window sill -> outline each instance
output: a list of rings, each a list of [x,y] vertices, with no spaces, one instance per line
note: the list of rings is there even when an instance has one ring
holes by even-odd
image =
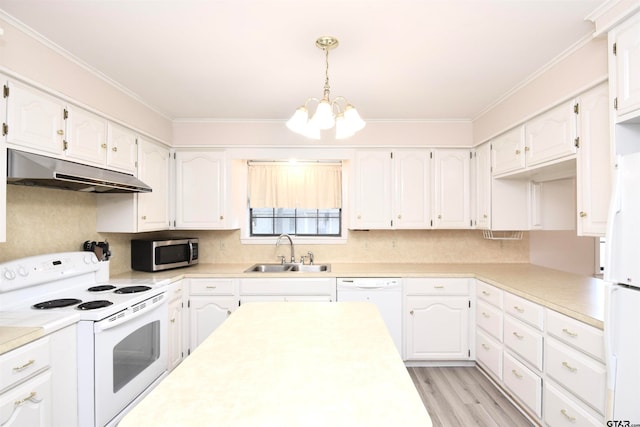
[[[322,237],[300,236],[291,235],[291,237],[295,245],[319,245],[342,244],[347,244],[347,238],[343,236],[339,237]],[[271,245],[275,245],[278,237],[276,236],[269,236],[267,237],[240,237],[241,244]]]

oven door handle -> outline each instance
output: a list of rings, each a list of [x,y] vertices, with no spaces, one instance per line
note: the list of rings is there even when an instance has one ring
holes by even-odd
[[[156,298],[158,298],[155,302],[150,302],[147,306],[136,311],[133,311],[131,306],[107,318],[95,323],[94,328],[94,332],[98,333],[115,327],[125,322],[127,322],[161,307],[166,304],[165,294],[163,293],[149,299],[152,301]]]

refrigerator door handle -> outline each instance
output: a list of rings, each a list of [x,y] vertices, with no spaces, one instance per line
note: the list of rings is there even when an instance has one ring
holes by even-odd
[[[615,391],[617,366],[617,360],[613,346],[613,331],[615,331],[613,307],[615,295],[619,289],[611,283],[606,283],[605,299],[604,334],[605,358],[607,377],[606,404],[605,413],[606,419],[612,419],[613,415],[613,407]]]

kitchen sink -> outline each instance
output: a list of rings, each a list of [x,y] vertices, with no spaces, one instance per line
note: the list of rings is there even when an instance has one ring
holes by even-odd
[[[310,264],[288,263],[283,264],[279,263],[260,263],[252,266],[245,270],[245,272],[276,273],[283,272],[330,272],[331,268],[330,264]]]

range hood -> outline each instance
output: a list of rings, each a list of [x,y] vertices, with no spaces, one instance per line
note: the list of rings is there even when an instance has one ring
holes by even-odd
[[[47,187],[86,192],[105,193],[119,193],[152,192],[150,187],[132,175],[100,168],[16,150],[7,149],[7,184],[14,184]]]

